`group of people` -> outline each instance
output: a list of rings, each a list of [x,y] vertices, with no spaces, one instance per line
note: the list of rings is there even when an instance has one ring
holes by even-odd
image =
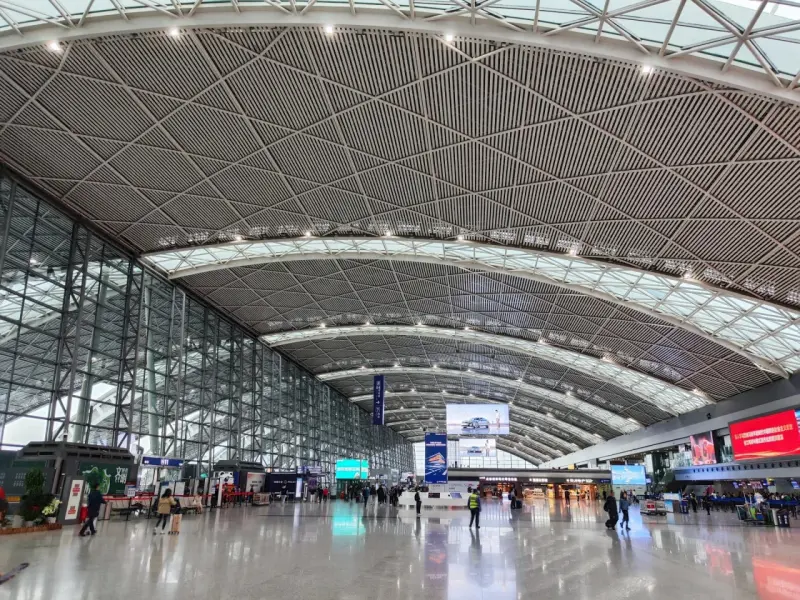
[[[376,486],[373,484],[368,486],[364,486],[361,491],[365,508],[371,498],[376,498],[378,504],[384,504],[388,503],[392,506],[397,507],[399,498],[403,491],[401,487],[397,485],[392,486],[388,489],[383,483]]]
[[[327,502],[329,498],[329,487],[318,487],[313,491],[312,495],[318,503]]]
[[[622,491],[620,495],[619,505],[612,490],[608,495],[604,491],[605,500],[603,508],[609,517],[605,524],[607,529],[614,530],[619,520],[619,513],[622,513],[622,520],[620,523],[620,528],[624,528],[629,531],[629,511],[630,503],[627,491]]]

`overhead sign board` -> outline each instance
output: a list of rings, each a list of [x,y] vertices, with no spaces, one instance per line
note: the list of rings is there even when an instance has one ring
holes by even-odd
[[[165,467],[174,468],[179,468],[183,466],[184,460],[176,458],[170,458],[150,456],[143,456],[141,464],[145,466]]]
[[[618,486],[646,486],[646,480],[645,467],[642,465],[611,465],[612,484]]]
[[[791,409],[784,411],[730,424],[729,428],[735,460],[754,460],[786,456],[800,455],[800,409]]]

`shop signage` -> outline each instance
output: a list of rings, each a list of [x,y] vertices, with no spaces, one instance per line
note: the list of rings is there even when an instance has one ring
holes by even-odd
[[[79,518],[79,511],[83,494],[84,480],[80,479],[73,479],[71,485],[64,520],[75,520]]]
[[[141,464],[145,466],[179,468],[183,466],[184,460],[182,459],[147,456],[143,456]]]
[[[515,482],[519,480],[515,477],[480,477],[481,481],[494,482]]]
[[[585,479],[575,478],[570,478],[566,480],[566,483],[579,484],[590,484],[594,482],[592,479],[588,479],[584,478]]]
[[[87,481],[91,481],[93,477],[99,482],[99,491],[105,495],[107,494],[121,496],[125,494],[125,486],[128,480],[129,466],[116,463],[109,464],[105,463],[81,462],[79,466],[80,473]]]
[[[785,411],[763,416],[757,418],[730,424],[730,433],[735,460],[753,460],[800,454],[800,428],[798,423],[800,419],[800,410],[791,409]]]
[[[527,479],[528,484],[529,483],[539,483],[544,484],[548,483],[548,479],[546,478],[536,477],[532,477]]]
[[[384,425],[384,404],[385,382],[385,375],[374,375],[373,390],[373,419],[372,423],[375,425]]]

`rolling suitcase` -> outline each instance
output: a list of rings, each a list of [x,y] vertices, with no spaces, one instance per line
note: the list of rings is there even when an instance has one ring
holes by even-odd
[[[170,523],[170,527],[169,534],[179,534],[181,525],[182,515],[180,513],[171,515]]]

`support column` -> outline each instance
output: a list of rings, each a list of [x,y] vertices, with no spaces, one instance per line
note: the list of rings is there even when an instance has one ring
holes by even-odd
[[[150,452],[156,453],[160,450],[158,433],[159,433],[158,403],[156,392],[155,363],[155,358],[151,343],[152,330],[151,326],[152,312],[152,295],[151,282],[147,282],[144,291],[144,325],[146,333],[145,340],[146,363],[145,386],[144,393],[148,410],[148,430],[150,438]]]
[[[94,360],[99,349],[102,338],[99,332],[101,328],[105,314],[105,309],[109,276],[105,269],[99,284],[100,288],[97,297],[90,348],[86,360],[85,375],[77,401],[74,419],[75,425],[69,433],[69,441],[77,443],[83,442],[89,431],[91,411],[92,389],[95,382],[94,372]]]

